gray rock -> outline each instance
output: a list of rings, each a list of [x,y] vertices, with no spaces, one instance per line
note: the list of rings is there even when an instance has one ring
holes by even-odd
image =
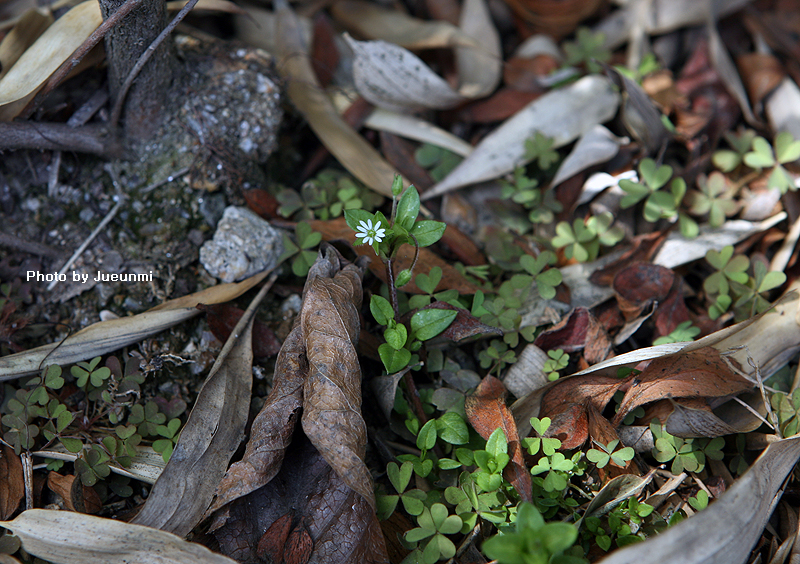
[[[281,232],[247,208],[230,206],[225,211],[212,240],[204,243],[200,250],[200,261],[207,271],[224,282],[231,282],[243,279],[259,272],[274,268],[283,251],[282,236]]]

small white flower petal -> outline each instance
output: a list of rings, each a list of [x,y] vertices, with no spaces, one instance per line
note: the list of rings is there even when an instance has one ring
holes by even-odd
[[[369,236],[365,237],[364,238],[364,242],[369,245],[372,245],[373,243],[373,237]]]
[[[385,233],[385,229],[380,229],[375,232],[375,238],[379,243],[384,237]]]

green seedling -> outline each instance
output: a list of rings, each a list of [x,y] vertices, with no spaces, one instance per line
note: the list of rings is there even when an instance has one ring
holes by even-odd
[[[597,468],[603,468],[610,463],[618,467],[623,468],[632,460],[635,454],[634,450],[630,447],[626,447],[616,450],[620,440],[611,440],[607,445],[594,441],[595,445],[599,447],[598,449],[592,448],[587,452],[586,457],[589,461],[595,463]]]
[[[561,446],[561,441],[557,438],[545,436],[551,423],[551,419],[547,417],[541,419],[534,417],[530,421],[533,430],[537,436],[535,437],[529,437],[522,439],[522,446],[527,449],[530,455],[533,456],[539,453],[540,449],[543,454],[547,456],[552,456]]]
[[[783,195],[789,190],[793,191],[797,190],[793,178],[782,165],[793,162],[800,159],[800,141],[794,140],[790,132],[782,132],[775,138],[774,149],[764,137],[756,137],[752,142],[752,150],[744,155],[743,160],[746,165],[757,170],[773,168],[768,180],[768,188],[778,188]]]
[[[689,208],[689,213],[696,216],[703,216],[708,215],[709,224],[713,227],[721,227],[727,218],[735,215],[740,209],[740,204],[733,200],[734,194],[728,181],[724,175],[718,172],[713,172],[707,177],[702,175],[698,178],[697,182],[700,189],[696,191],[690,191],[687,197]]]
[[[609,61],[611,57],[610,51],[604,47],[605,39],[605,35],[601,32],[596,33],[585,27],[579,27],[577,31],[575,41],[565,41],[562,46],[566,56],[565,64],[568,66],[574,66],[584,64],[590,73],[599,73],[603,68],[597,62],[605,63]]]
[[[437,182],[441,181],[448,174],[461,162],[462,158],[458,155],[435,145],[424,143],[416,150],[414,155],[417,162],[422,168],[427,169],[432,179]]]
[[[317,251],[311,250],[318,246],[322,239],[322,234],[318,232],[314,232],[309,223],[301,221],[296,224],[295,231],[295,235],[297,244],[286,234],[283,235],[283,245],[284,249],[283,253],[279,259],[279,263],[289,258],[294,257],[292,261],[292,272],[297,276],[302,277],[307,275],[311,266],[317,258]]]
[[[557,380],[559,377],[559,371],[567,367],[569,362],[569,355],[565,353],[562,349],[555,349],[547,352],[548,360],[544,362],[543,369],[547,376],[548,380],[553,381]]]
[[[682,322],[669,334],[658,338],[653,341],[653,345],[657,345],[664,344],[682,342],[691,342],[700,332],[700,328],[693,326],[691,320]]]
[[[722,172],[731,172],[742,164],[744,156],[749,151],[756,136],[755,130],[743,130],[738,133],[734,133],[729,131],[724,133],[723,136],[731,148],[717,151],[713,154],[712,161],[715,166]]]
[[[669,186],[669,190],[664,189],[672,176],[672,167],[665,165],[657,166],[654,160],[649,158],[642,160],[639,166],[639,183],[626,179],[620,181],[619,186],[626,194],[621,201],[621,206],[626,209],[644,201],[643,215],[648,222],[655,222],[662,218],[671,219],[678,215],[678,208],[686,193],[686,182],[681,178],[674,178]],[[687,225],[694,224],[686,216],[683,221]]]
[[[525,152],[523,158],[526,162],[534,161],[540,170],[549,170],[559,159],[559,154],[553,148],[556,142],[553,138],[543,135],[540,131],[536,131],[535,135],[525,140]]]
[[[561,222],[556,225],[556,236],[550,241],[554,248],[564,248],[566,257],[573,258],[579,262],[585,262],[594,260],[598,257],[600,246],[613,246],[624,238],[624,232],[620,226],[611,227],[614,219],[612,214],[605,212],[596,216],[592,216],[585,220],[578,218],[574,220],[572,226],[566,222]]]
[[[701,511],[707,507],[709,502],[709,497],[707,491],[700,489],[694,497],[689,498],[688,502],[691,507],[697,511]]]

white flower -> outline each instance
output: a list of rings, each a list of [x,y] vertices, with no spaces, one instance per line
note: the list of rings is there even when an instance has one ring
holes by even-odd
[[[376,221],[376,223],[373,227],[371,218],[365,221],[361,220],[355,237],[362,238],[362,243],[372,245],[374,240],[376,242],[381,242],[385,234],[385,229],[381,228],[381,221]]]

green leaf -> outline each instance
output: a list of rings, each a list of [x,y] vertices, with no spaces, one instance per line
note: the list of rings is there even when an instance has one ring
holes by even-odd
[[[420,203],[419,195],[415,187],[411,185],[406,190],[398,202],[396,212],[396,223],[400,225],[407,230],[411,230],[419,213]]]
[[[408,485],[413,471],[413,463],[409,462],[404,462],[400,467],[394,462],[390,462],[387,466],[387,474],[390,481],[398,493],[402,494]]]
[[[469,441],[469,433],[467,425],[461,416],[455,412],[447,412],[436,420],[436,424],[438,435],[445,442],[456,445],[465,444]]]
[[[59,441],[69,452],[74,453],[80,453],[83,449],[83,444],[81,440],[73,438],[65,437],[60,437]]]
[[[497,458],[499,454],[507,454],[507,439],[505,433],[501,428],[497,428],[490,436],[487,440],[486,449],[493,457]]]
[[[65,382],[61,376],[62,374],[62,370],[61,366],[55,365],[49,365],[44,372],[44,385],[53,390],[61,389]]]
[[[359,231],[359,225],[360,221],[365,221],[374,219],[374,214],[368,212],[362,209],[349,209],[344,211],[345,220],[348,226],[355,231]],[[389,225],[385,223],[381,225]]]
[[[393,196],[397,197],[402,193],[403,189],[403,183],[401,175],[395,175],[392,186],[392,192]]]
[[[672,176],[672,168],[667,165],[662,165],[657,167],[654,159],[646,158],[640,163],[639,170],[642,180],[653,190],[657,190],[665,185]]]
[[[403,348],[407,341],[407,330],[405,326],[401,324],[396,324],[395,328],[387,328],[384,332],[384,338],[389,345],[396,350]]]
[[[406,368],[411,359],[411,353],[408,349],[404,348],[397,350],[387,343],[384,343],[379,346],[378,351],[380,357],[388,374],[394,374]]]
[[[410,282],[412,277],[412,273],[409,269],[405,269],[400,272],[397,276],[395,280],[395,287],[400,288]]]
[[[758,169],[770,167],[776,164],[771,147],[768,141],[762,137],[756,137],[752,143],[753,151],[745,154],[743,158],[746,165],[754,169]]]
[[[775,153],[777,161],[782,164],[792,162],[800,159],[800,141],[795,140],[790,132],[782,132],[775,138]]]
[[[373,294],[370,300],[370,310],[373,316],[378,323],[385,326],[389,325],[389,321],[394,319],[394,311],[389,301],[381,296]]]
[[[438,265],[430,269],[429,274],[419,273],[414,280],[418,288],[429,294],[433,294],[435,290],[442,278],[442,270]]]
[[[434,420],[429,420],[420,430],[416,440],[417,447],[422,450],[431,450],[435,445],[437,437],[437,432],[436,425]]]
[[[426,309],[415,312],[411,319],[411,327],[414,336],[421,341],[426,341],[438,335],[447,329],[457,316],[457,311],[453,310],[437,309]]]
[[[444,233],[446,228],[446,224],[442,222],[427,220],[422,220],[417,222],[409,229],[409,233],[415,237],[420,247],[426,247],[431,245],[440,240]]]

